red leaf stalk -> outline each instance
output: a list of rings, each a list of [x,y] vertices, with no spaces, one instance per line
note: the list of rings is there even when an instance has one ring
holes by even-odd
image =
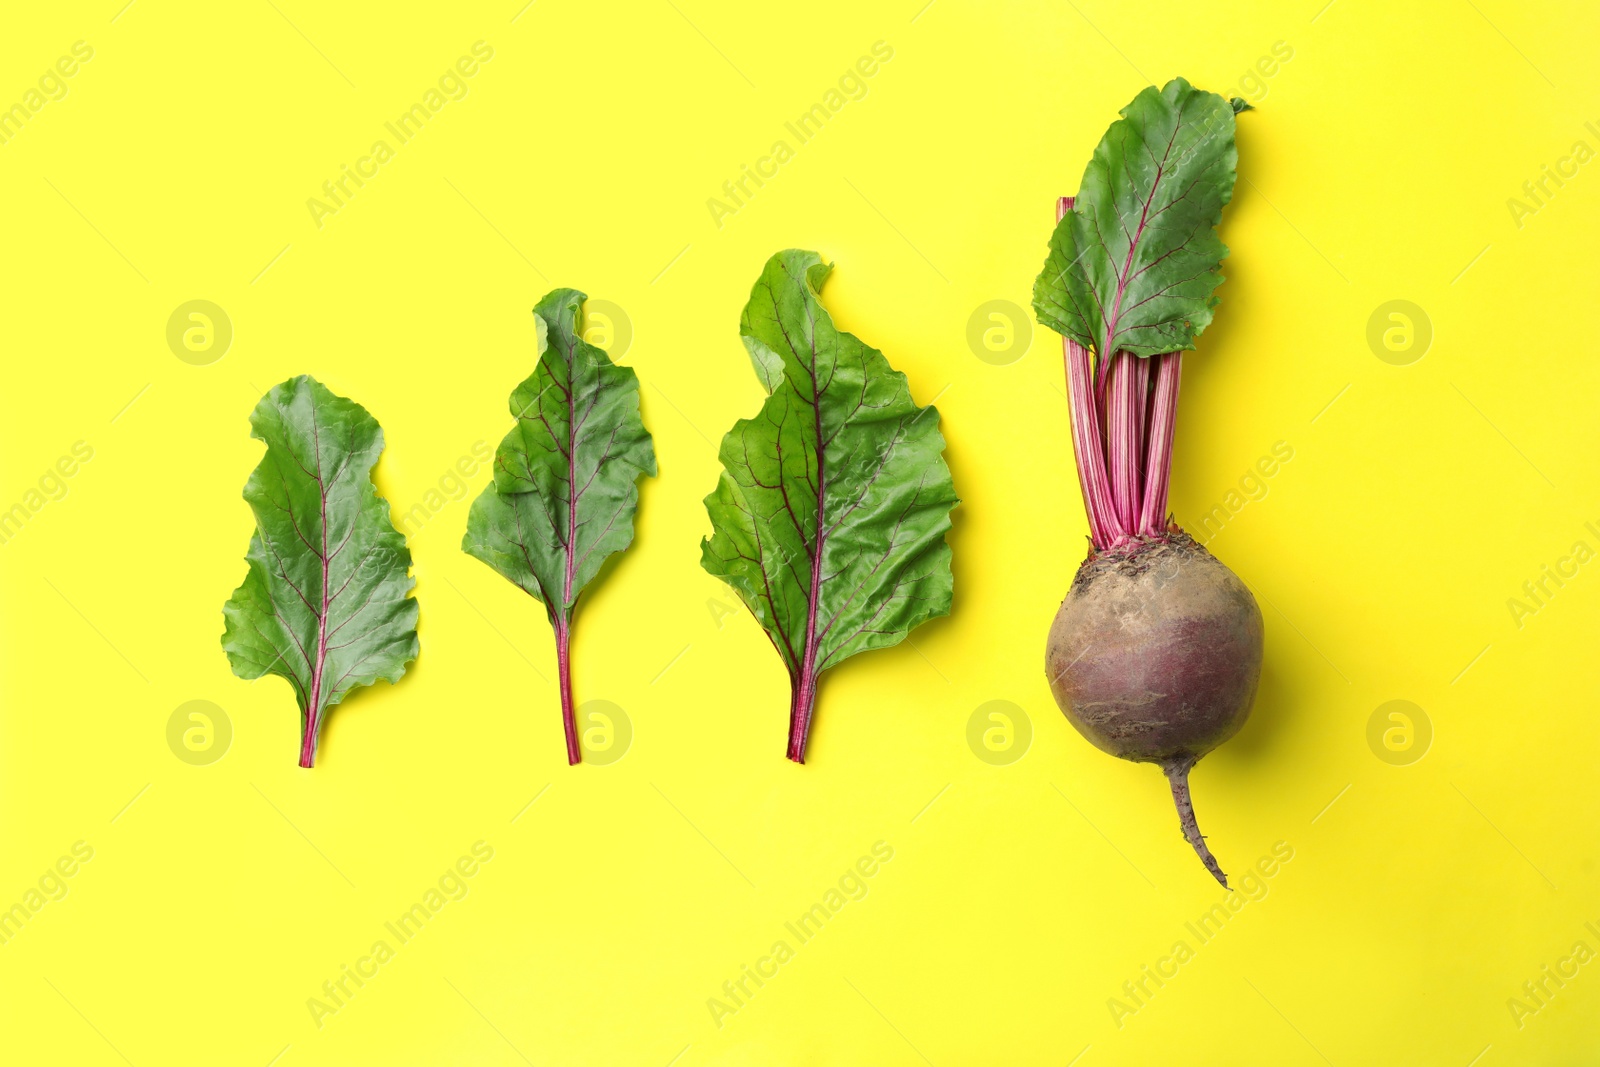
[[[1071,338],[1063,338],[1075,462],[1095,551],[1102,551],[1143,538],[1164,539],[1181,362],[1181,352],[1142,357],[1120,350],[1108,358],[1094,354]],[[1058,199],[1057,222],[1073,209],[1074,197]]]
[[[565,615],[553,617],[557,654],[560,696],[564,730],[569,766],[581,763],[581,748],[578,737],[571,681],[571,619]]]
[[[1090,528],[1091,540],[1097,550],[1102,550],[1124,536],[1125,528],[1118,522],[1107,475],[1096,388],[1089,350],[1068,336],[1063,341],[1075,461]],[[1073,197],[1062,197],[1058,202],[1057,221],[1072,209]]]
[[[1106,405],[1106,431],[1107,463],[1112,497],[1120,526],[1127,536],[1136,534],[1141,492],[1141,471],[1139,461],[1141,446],[1139,435],[1143,397],[1135,392],[1137,376],[1134,365],[1143,361],[1127,352],[1118,352],[1112,357]]]
[[[1138,529],[1143,536],[1158,537],[1165,533],[1168,494],[1175,423],[1180,380],[1182,352],[1174,352],[1152,358],[1160,360],[1151,402],[1145,471],[1145,488]]]

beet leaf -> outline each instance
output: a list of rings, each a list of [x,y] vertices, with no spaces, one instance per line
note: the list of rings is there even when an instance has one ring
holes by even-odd
[[[1100,355],[1102,375],[1108,355],[1122,350],[1143,357],[1194,348],[1194,340],[1209,323],[1218,300],[1211,294],[1223,278],[1218,267],[1228,251],[1214,230],[1233,192],[1237,159],[1234,110],[1227,100],[1176,78],[1159,91],[1153,85],[1138,94],[1106,132],[1085,171],[1072,209],[1060,220],[1051,239],[1049,258],[1035,285],[1034,306],[1041,322]]]
[[[893,370],[882,353],[837,328],[817,296],[831,269],[815,252],[787,250],[769,259],[741,316],[741,336],[768,396],[756,418],[739,420],[723,440],[719,455],[724,468],[716,488],[705,500],[714,531],[702,544],[702,567],[734,588],[766,630],[791,677],[791,709],[787,758],[803,763],[820,673],[860,651],[894,646],[923,621],[949,612],[952,594],[951,551],[944,539],[957,498],[946,462],[936,408],[915,405],[905,376]]]
[[[298,376],[271,389],[251,414],[252,436],[265,442],[268,450],[246,483],[244,494],[258,524],[249,544],[247,577],[224,607],[225,631],[221,641],[236,675],[250,680],[273,673],[290,681],[301,711],[300,767],[312,767],[328,709],[357,689],[382,679],[395,684],[418,653],[417,602],[411,596],[410,553],[370,475],[383,447],[382,429],[358,403],[336,395],[310,376]]]
[[[534,309],[539,360],[532,374],[511,393],[510,410],[517,423],[496,449],[493,481],[472,504],[462,548],[543,603],[555,634],[563,720],[569,765],[581,762],[570,672],[571,633],[577,600],[608,557],[627,548],[633,540],[639,475],[657,473],[653,442],[640,417],[639,382],[634,370],[613,364],[604,350],[584,342],[580,311],[586,295],[573,289],[554,289]]]
[[[1100,551],[1143,538],[1164,538],[1168,528],[1167,501],[1182,352],[1190,349],[1212,318],[1226,247],[1216,233],[1223,206],[1231,200],[1236,174],[1235,105],[1178,77],[1159,90],[1152,85],[1138,94],[1106,132],[1085,171],[1077,196],[1061,198],[1046,263],[1035,284],[1034,307],[1040,322],[1063,335],[1077,465],[1094,547]]]

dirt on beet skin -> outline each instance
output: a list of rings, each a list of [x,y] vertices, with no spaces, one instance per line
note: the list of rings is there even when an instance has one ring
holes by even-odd
[[[1160,539],[1143,539],[1130,546],[1100,553],[1081,565],[1051,627],[1047,648],[1047,672],[1056,700],[1075,727],[1098,748],[1125,759],[1154,763],[1192,762],[1235,735],[1247,720],[1258,684],[1263,656],[1263,620],[1255,599],[1243,582],[1189,535],[1174,531]]]

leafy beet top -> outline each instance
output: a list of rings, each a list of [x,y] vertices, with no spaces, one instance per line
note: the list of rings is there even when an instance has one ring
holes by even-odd
[[[1215,230],[1234,190],[1236,162],[1234,107],[1220,95],[1198,90],[1179,77],[1161,89],[1146,87],[1107,130],[1085,171],[1072,209],[1058,224],[1051,239],[1049,258],[1035,285],[1034,306],[1041,322],[1107,360],[1117,350],[1147,356],[1192,349],[1219,302],[1212,292],[1223,280],[1218,266],[1228,251]]]
[[[641,418],[638,377],[632,369],[614,365],[605,351],[584,341],[581,312],[586,295],[574,289],[556,289],[545,296],[534,309],[538,360],[532,373],[511,393],[510,410],[516,421],[496,450],[493,481],[472,504],[462,548],[543,603],[555,634],[561,702],[569,765],[581,762],[571,684],[570,649],[573,618],[579,597],[609,557],[633,543],[639,476],[657,473],[653,441]]]
[[[361,405],[339,396],[304,374],[272,388],[251,414],[252,436],[266,442],[267,451],[243,490],[257,521],[247,555],[247,577],[224,607],[225,629],[222,641],[235,674],[248,680],[275,673],[290,682],[302,713],[301,767],[312,767],[327,710],[356,689],[382,680],[397,683],[418,653],[416,600],[409,595],[416,582],[409,575],[411,557],[404,538],[391,522],[389,504],[377,492],[370,474],[383,448],[382,428]]]
[[[788,758],[802,763],[820,673],[859,652],[899,644],[916,625],[949,611],[953,582],[946,534],[957,499],[943,452],[937,409],[915,405],[905,375],[893,370],[882,353],[836,327],[818,295],[831,269],[816,252],[787,250],[769,259],[741,316],[741,336],[768,396],[756,417],[738,421],[720,445],[723,474],[705,502],[714,531],[702,544],[702,567],[734,588],[769,635],[790,676],[792,699]]]

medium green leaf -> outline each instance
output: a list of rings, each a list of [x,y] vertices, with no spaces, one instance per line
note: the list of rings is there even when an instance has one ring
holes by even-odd
[[[571,697],[569,659],[571,619],[578,598],[610,555],[626,549],[633,539],[639,475],[657,473],[652,440],[640,417],[639,382],[634,370],[614,365],[604,351],[583,341],[580,310],[586,295],[573,289],[557,289],[545,296],[534,309],[539,359],[533,373],[511,394],[510,409],[517,422],[496,450],[493,481],[472,504],[462,548],[543,603],[555,632],[570,763],[580,760]]]
[[[916,625],[950,610],[953,582],[946,534],[957,499],[946,462],[936,408],[915,405],[905,376],[893,370],[882,353],[836,327],[817,295],[831,269],[815,252],[788,250],[769,259],[741,317],[741,334],[758,376],[769,393],[757,417],[736,422],[719,449],[724,470],[706,502],[714,533],[702,542],[702,567],[734,588],[764,627],[790,674],[792,694],[789,758],[802,763],[819,674],[858,652],[897,645]]]
[[[1041,323],[1095,351],[1103,364],[1119,349],[1142,357],[1193,348],[1219,301],[1212,293],[1223,279],[1219,267],[1228,250],[1214,232],[1235,185],[1236,161],[1234,107],[1221,96],[1194,89],[1180,77],[1158,91],[1153,85],[1138,94],[1106,132],[1085,172],[1075,203],[1054,229],[1045,266],[1035,284],[1034,306]]]
[[[244,493],[258,524],[247,553],[248,574],[224,608],[225,631],[221,641],[236,675],[250,680],[272,673],[290,681],[302,714],[301,766],[312,767],[327,709],[357,689],[382,679],[395,684],[418,653],[416,600],[408,595],[416,583],[409,575],[411,557],[402,534],[391,524],[389,503],[379,495],[369,475],[383,448],[382,428],[360,404],[338,396],[307,375],[274,386],[251,413],[252,436],[267,443],[266,453],[247,481]]]

